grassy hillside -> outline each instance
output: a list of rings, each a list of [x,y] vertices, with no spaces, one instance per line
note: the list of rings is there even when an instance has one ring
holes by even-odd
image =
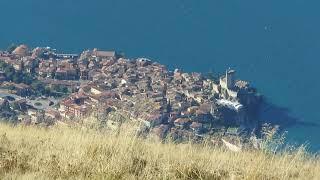
[[[98,132],[82,128],[55,127],[48,129],[32,127],[13,127],[6,125],[0,124],[0,179],[309,179],[316,179],[320,177],[320,160],[314,157],[309,157],[302,151],[280,155],[273,155],[255,151],[235,153],[220,149],[212,148],[200,145],[181,144],[177,145],[169,143],[167,144],[155,143],[154,141],[140,140],[134,137],[134,133],[127,130],[116,133]]]

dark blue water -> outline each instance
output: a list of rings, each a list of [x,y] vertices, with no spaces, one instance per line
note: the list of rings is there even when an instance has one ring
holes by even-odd
[[[159,61],[170,66],[182,68],[187,71],[206,71],[223,72],[225,68],[230,66],[238,70],[239,77],[250,81],[266,96],[273,105],[268,111],[270,120],[295,122],[288,128],[290,140],[301,142],[309,142],[314,150],[320,150],[320,125],[320,112],[319,108],[320,96],[319,70],[320,64],[320,2],[315,0],[270,0],[266,1],[248,0],[235,0],[231,1],[221,0],[76,0],[27,0],[21,1],[1,0],[0,5],[0,47],[4,48],[13,43],[26,43],[32,46],[49,46],[70,52],[79,52],[86,48],[114,49],[125,52],[129,57],[136,57],[145,56]]]

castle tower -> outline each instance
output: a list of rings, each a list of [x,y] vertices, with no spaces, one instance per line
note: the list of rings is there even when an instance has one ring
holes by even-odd
[[[229,68],[226,72],[226,80],[227,88],[229,89],[233,89],[235,84],[235,70],[233,70]]]

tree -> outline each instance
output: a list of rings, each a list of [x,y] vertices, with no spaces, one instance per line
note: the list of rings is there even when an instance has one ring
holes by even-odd
[[[61,86],[59,85],[54,85],[53,88],[54,91],[59,92],[61,91]]]
[[[45,88],[45,95],[46,95],[50,96],[51,94],[51,88],[47,86]]]
[[[22,80],[25,84],[30,85],[31,85],[33,81],[33,78],[30,74],[26,74],[22,76]]]
[[[63,87],[62,90],[62,92],[66,94],[66,93],[70,92],[69,91],[67,87]]]
[[[20,77],[16,74],[15,73],[12,77],[12,81],[16,83],[21,83],[21,81]]]
[[[11,66],[6,66],[4,70],[4,72],[9,81],[11,81],[15,73],[15,69]]]
[[[0,69],[3,70],[8,66],[4,61],[0,61]]]
[[[34,90],[35,90],[38,95],[41,95],[45,93],[45,86],[39,81],[34,81],[31,85]]]
[[[23,78],[24,76],[22,72],[20,71],[14,71],[14,73],[12,77],[12,81],[16,83],[22,83]]]

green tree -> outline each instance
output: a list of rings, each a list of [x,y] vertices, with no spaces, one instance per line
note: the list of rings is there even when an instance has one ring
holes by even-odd
[[[11,81],[13,77],[15,74],[15,69],[11,66],[6,66],[4,70],[4,72],[9,81]]]
[[[22,78],[23,83],[28,84],[26,85],[31,85],[33,81],[33,78],[31,74],[27,73],[23,75]]]
[[[20,77],[16,74],[15,73],[12,77],[12,81],[15,83],[21,83],[21,81]]]
[[[4,61],[0,61],[0,69],[3,70],[8,66]]]
[[[61,92],[65,93],[65,94],[69,92],[68,88],[67,87],[63,87]]]
[[[34,81],[31,85],[32,87],[35,91],[37,95],[41,95],[45,93],[45,86],[39,81]]]
[[[47,86],[45,88],[45,95],[46,95],[50,96],[51,94],[51,88]]]
[[[54,85],[53,88],[54,91],[59,92],[61,91],[61,86],[59,85]]]

